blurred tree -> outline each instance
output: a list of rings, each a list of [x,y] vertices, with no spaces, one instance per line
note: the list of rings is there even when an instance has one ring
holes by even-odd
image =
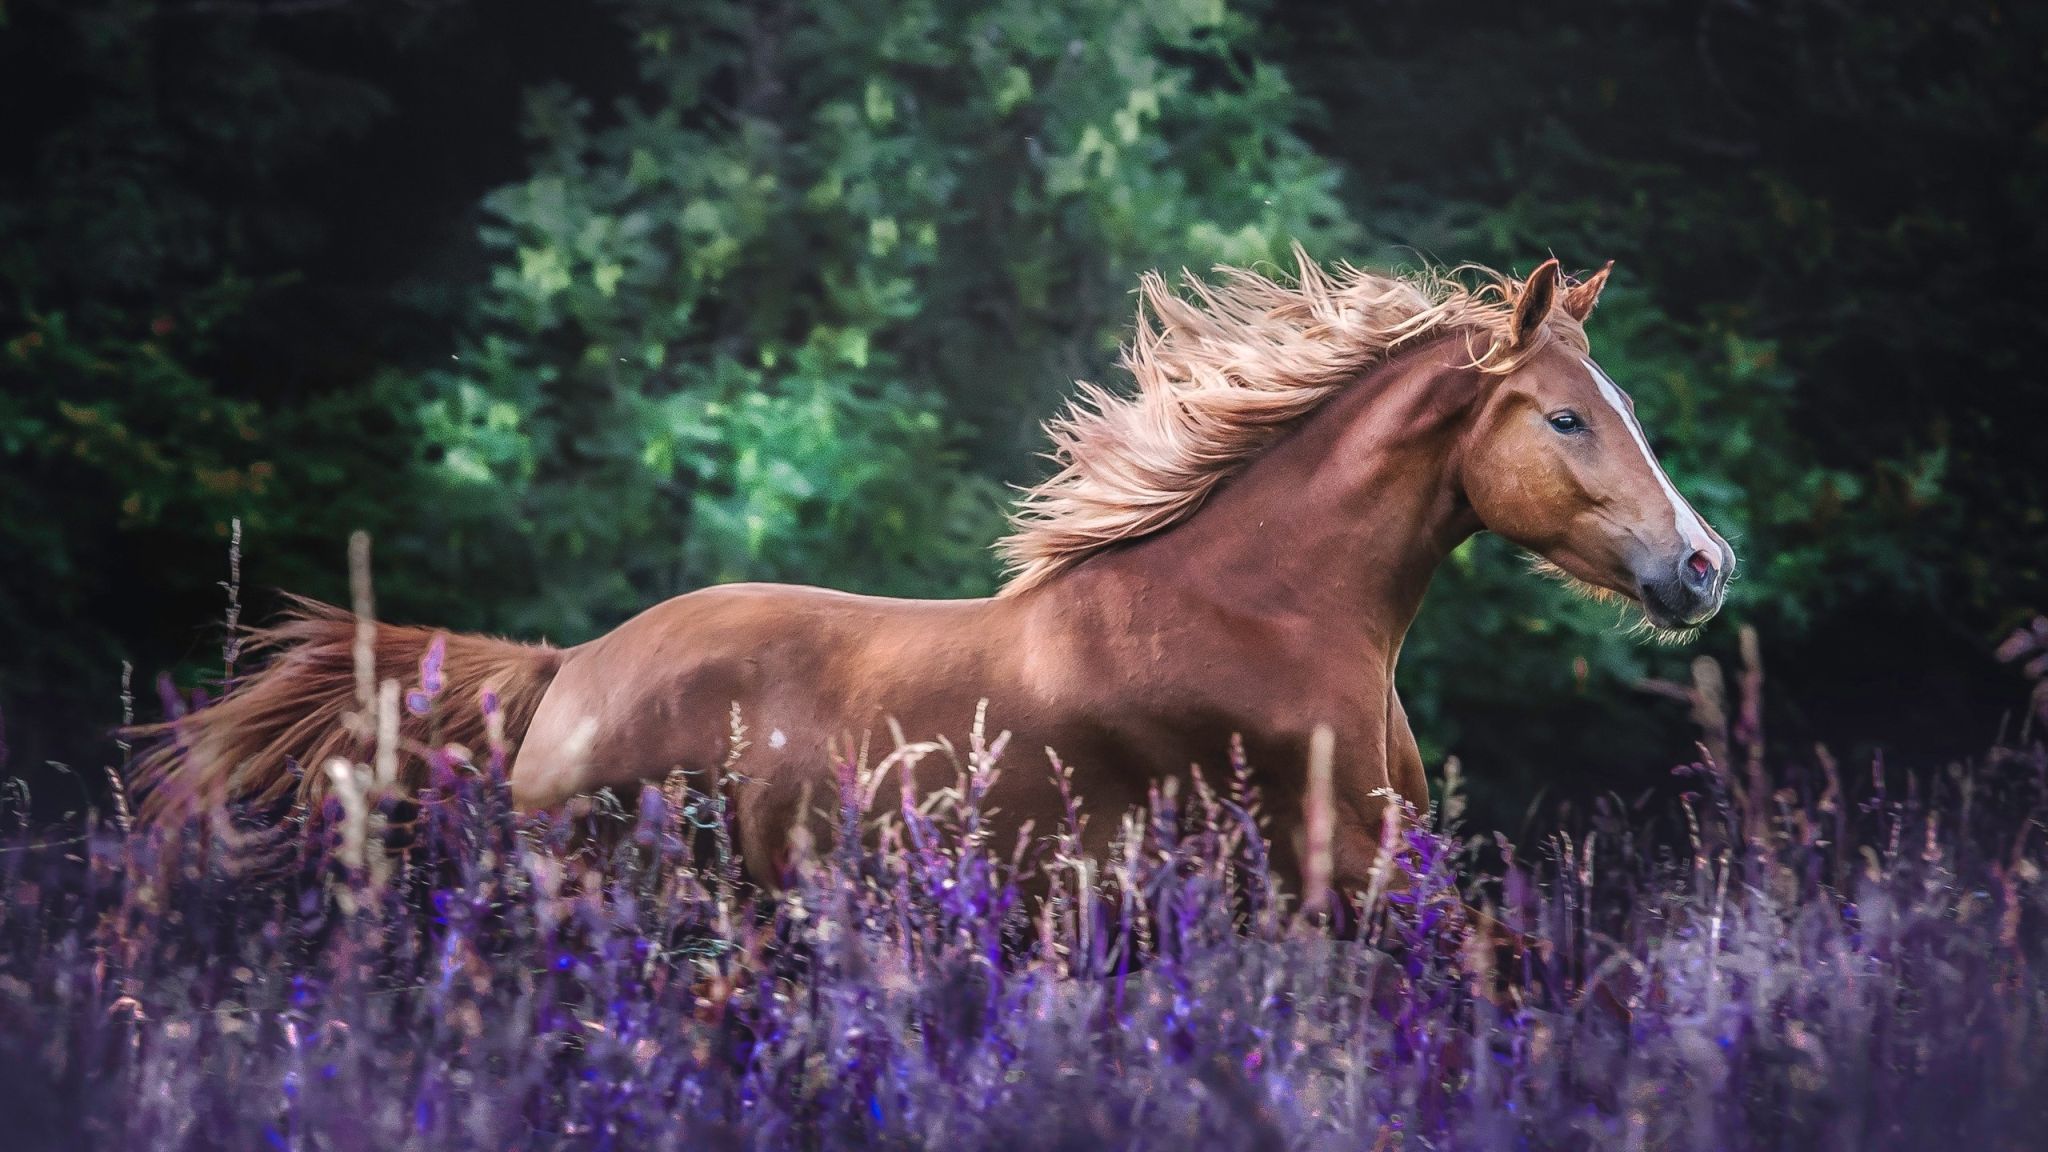
[[[228,520],[249,526],[252,583],[339,594],[338,544],[354,526],[377,533],[381,598],[395,615],[577,640],[666,595],[715,580],[776,577],[912,595],[987,591],[1005,484],[1038,476],[1039,422],[1081,377],[1119,384],[1111,364],[1138,270],[1275,260],[1295,238],[1326,259],[1479,261],[1525,269],[1550,250],[1572,265],[1621,264],[1591,331],[1600,359],[1636,396],[1670,470],[1745,556],[1729,614],[1761,625],[1786,676],[1832,702],[1815,727],[1899,739],[1941,717],[1930,755],[1976,744],[1983,651],[2007,610],[2042,605],[2047,483],[2025,435],[2048,400],[2031,354],[2047,321],[2022,290],[2044,258],[2043,12],[2007,6],[1608,0],[1567,8],[1379,3],[1055,0],[970,6],[929,0],[613,0],[609,4],[15,0],[0,5],[0,95],[10,146],[0,150],[0,511],[0,705],[22,730],[103,731],[122,654],[146,669],[206,652]],[[1683,717],[1628,687],[1692,656],[1614,633],[1612,614],[1523,575],[1509,548],[1483,538],[1453,558],[1407,651],[1404,681],[1427,750],[1464,753],[1498,820],[1541,780],[1624,781],[1684,748]],[[1928,660],[1896,653],[1911,635],[1949,645]],[[523,160],[511,94],[529,87]]]
[[[615,6],[638,36],[643,92],[601,127],[587,104],[560,88],[537,93],[530,109],[535,175],[490,197],[488,242],[500,255],[460,358],[427,375],[425,421],[439,485],[413,546],[451,573],[490,572],[506,624],[581,637],[665,596],[703,583],[752,577],[811,581],[873,591],[948,595],[988,590],[1004,497],[992,480],[1020,476],[1039,418],[1077,375],[1104,372],[1130,315],[1126,295],[1141,267],[1269,260],[1296,237],[1327,250],[1352,236],[1333,197],[1336,175],[1290,132],[1300,104],[1276,70],[1245,54],[1252,24],[1206,3],[831,4],[625,0]]]
[[[105,753],[123,656],[135,661],[142,690],[159,669],[217,670],[229,521],[243,520],[249,614],[261,618],[276,586],[332,597],[346,594],[340,546],[353,527],[383,531],[409,514],[420,400],[377,366],[448,355],[446,305],[474,247],[456,223],[484,191],[524,166],[514,115],[521,84],[563,72],[594,88],[611,72],[603,41],[625,36],[601,18],[563,29],[558,16],[507,0],[481,19],[464,0],[279,5],[188,0],[9,0],[0,18],[0,376],[0,625],[9,643],[0,667],[0,708],[15,766]]]
[[[1579,265],[1619,259],[1618,285],[1591,328],[1597,355],[1637,397],[1667,464],[1745,555],[1729,611],[1759,624],[1798,692],[1827,699],[1824,731],[1853,731],[1928,755],[1955,755],[1989,733],[2002,700],[1985,686],[1983,653],[2012,613],[2048,602],[2048,480],[2023,433],[2048,407],[2048,379],[2031,366],[2048,321],[2023,290],[2048,255],[2039,199],[2048,183],[2048,89],[2039,65],[2048,16],[2039,6],[1792,2],[1762,6],[1721,0],[1606,0],[1559,10],[1485,1],[1446,22],[1440,6],[1400,0],[1366,6],[1283,0],[1274,10],[1291,73],[1312,97],[1343,114],[1309,137],[1348,170],[1355,211],[1409,250],[1527,265],[1548,249]],[[1638,750],[1608,737],[1621,697],[1597,681],[1634,675],[1647,653],[1602,658],[1611,643],[1571,625],[1511,642],[1499,622],[1580,619],[1515,588],[1473,597],[1461,570],[1436,595],[1415,655],[1439,667],[1436,737],[1536,776],[1563,762],[1611,779]],[[1583,698],[1568,672],[1573,656],[1587,656],[1595,681]],[[1486,84],[1445,83],[1481,69]]]
[[[0,666],[0,698],[23,734],[88,715],[111,725],[122,649],[115,639],[166,599],[158,587],[138,591],[135,566],[186,572],[160,587],[206,587],[225,575],[229,522],[238,516],[266,539],[326,538],[392,498],[373,468],[335,469],[334,438],[348,437],[351,457],[368,464],[394,420],[381,413],[390,397],[305,388],[307,373],[282,363],[259,373],[237,371],[237,362],[264,343],[249,323],[295,284],[292,265],[320,243],[322,221],[284,191],[287,172],[370,124],[387,106],[373,85],[309,67],[266,46],[248,20],[177,19],[157,3],[97,1],[10,7],[0,46],[11,143],[0,170],[0,511],[0,620],[11,650]]]

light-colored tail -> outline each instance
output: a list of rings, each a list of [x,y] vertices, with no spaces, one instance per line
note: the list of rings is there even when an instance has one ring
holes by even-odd
[[[155,743],[137,764],[133,783],[142,796],[140,814],[145,823],[186,819],[210,806],[236,800],[265,811],[294,801],[317,806],[332,785],[325,767],[335,757],[367,763],[375,752],[374,718],[362,716],[356,650],[358,628],[351,612],[297,597],[287,618],[272,627],[252,630],[243,651],[272,653],[263,669],[234,683],[220,701],[178,719],[133,728],[130,736]],[[493,709],[502,722],[502,739],[513,745],[523,736],[565,653],[549,646],[380,623],[375,626],[370,659],[373,683],[395,680],[409,699],[400,705],[398,786],[408,796],[424,784],[424,763],[413,751],[425,746],[464,745],[481,763],[491,741],[487,713]],[[439,638],[442,651],[436,669],[421,666]]]

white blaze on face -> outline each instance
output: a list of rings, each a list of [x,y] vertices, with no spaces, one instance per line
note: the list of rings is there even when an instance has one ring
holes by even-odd
[[[1622,420],[1669,501],[1673,512],[1676,530],[1690,551],[1705,551],[1719,567],[1722,554],[1712,535],[1688,503],[1677,491],[1655,458],[1640,427],[1620,390],[1602,370],[1588,358],[1584,363],[1603,397]]]

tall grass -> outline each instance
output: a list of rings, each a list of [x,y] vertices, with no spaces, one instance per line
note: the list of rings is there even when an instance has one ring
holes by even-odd
[[[1088,1148],[2033,1149],[2048,1129],[2048,893],[2038,817],[2048,802],[2048,755],[2027,729],[1973,765],[1919,773],[1765,761],[1748,678],[1724,701],[1718,668],[1702,664],[1686,686],[1710,750],[1669,812],[1603,805],[1589,823],[1520,847],[1461,837],[1453,801],[1404,823],[1387,856],[1401,876],[1366,923],[1341,938],[1287,900],[1266,870],[1260,804],[1246,766],[1155,793],[1107,859],[1085,859],[1072,815],[1023,846],[991,841],[981,802],[994,772],[1047,770],[979,737],[960,757],[955,788],[926,800],[846,765],[818,833],[797,836],[786,893],[770,898],[739,885],[724,800],[681,776],[578,820],[521,820],[509,807],[502,757],[431,752],[432,787],[414,803],[366,793],[266,828],[229,812],[173,833],[132,831],[113,813],[72,836],[14,831],[0,847],[0,1143],[10,1148],[350,1149]],[[1482,905],[1533,941],[1505,963],[1472,928]]]

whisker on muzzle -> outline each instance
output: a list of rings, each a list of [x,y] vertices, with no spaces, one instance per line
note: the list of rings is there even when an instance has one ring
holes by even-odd
[[[1662,645],[1680,645],[1689,643],[1698,637],[1704,625],[1673,627],[1660,625],[1651,620],[1638,601],[1613,590],[1593,584],[1573,575],[1554,562],[1536,554],[1529,554],[1529,569],[1535,574],[1558,582],[1578,596],[1594,602],[1619,606],[1622,614],[1617,623],[1628,635]]]

